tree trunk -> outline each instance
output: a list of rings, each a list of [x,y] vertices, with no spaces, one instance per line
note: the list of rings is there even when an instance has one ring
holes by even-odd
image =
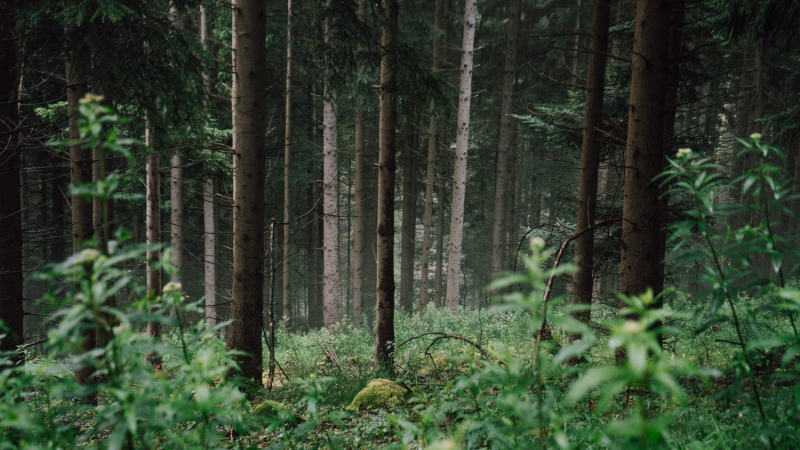
[[[506,222],[507,233],[508,238],[504,258],[506,264],[510,264],[509,268],[513,267],[515,257],[518,246],[517,205],[520,201],[521,196],[517,189],[518,147],[518,121],[515,120],[512,126],[510,144],[509,184],[508,187],[509,192],[508,199],[508,219]]]
[[[600,128],[602,123],[605,73],[607,58],[609,24],[610,20],[610,0],[594,0],[593,4],[591,33],[591,51],[589,55],[585,103],[583,139],[581,157],[581,170],[579,186],[576,233],[580,233],[595,223],[598,192],[598,172],[600,160],[600,152],[602,145]],[[587,308],[592,304],[594,232],[590,230],[575,240],[575,258],[577,269],[573,275],[574,286],[572,300],[573,305],[585,308],[571,313],[575,319],[587,324],[591,321],[591,310]],[[573,334],[569,338],[576,341],[581,335]]]
[[[156,145],[153,120],[152,114],[148,113],[146,122],[145,137],[145,143],[149,148],[149,153],[147,158],[146,175],[146,242],[148,246],[155,246],[160,244],[161,227],[160,206],[160,169],[159,154],[155,147]],[[162,256],[159,247],[147,251],[146,257],[148,262],[146,276],[147,292],[148,298],[153,299],[161,294],[161,272],[157,264]],[[157,322],[148,322],[147,327],[147,335],[161,340],[162,333],[161,324]],[[161,358],[155,358],[148,353],[148,360],[155,367],[161,365]]]
[[[394,293],[395,289],[394,272],[394,204],[396,164],[396,126],[397,122],[396,101],[397,84],[396,79],[397,55],[395,49],[398,30],[398,15],[399,5],[396,0],[382,0],[384,15],[381,44],[382,50],[381,60],[379,140],[379,168],[377,230],[377,300],[376,323],[376,364],[391,368],[393,359],[394,323]]]
[[[415,136],[416,131],[410,118],[406,123],[404,133],[403,176],[402,215],[401,236],[400,305],[408,314],[412,314],[414,255],[416,221],[415,214],[415,204],[416,200],[414,190],[415,154]]]
[[[283,267],[283,320],[287,329],[292,329],[291,316],[291,270],[289,254],[291,242],[291,231],[289,223],[291,219],[291,157],[292,135],[292,78],[293,74],[292,67],[292,25],[293,17],[292,0],[287,0],[287,58],[285,128],[284,186],[284,208],[283,245],[284,252],[282,261]]]
[[[326,328],[330,329],[341,321],[339,288],[340,282],[338,266],[339,250],[338,195],[339,197],[338,172],[338,154],[337,123],[335,99],[336,94],[330,86],[330,75],[327,65],[332,63],[326,55],[326,72],[323,102],[323,184],[324,239],[323,254],[324,264],[323,313]],[[332,25],[330,16],[325,22],[325,43],[330,45]],[[327,7],[331,8],[331,0],[328,0]]]
[[[6,335],[0,342],[0,351],[15,351],[24,341],[23,279],[22,224],[20,155],[17,132],[8,133],[18,127],[18,113],[17,104],[9,100],[17,98],[18,78],[16,61],[17,47],[14,26],[16,15],[13,1],[7,1],[0,4],[0,131],[0,148],[4,149],[3,155],[0,159],[0,191],[6,195],[0,203],[0,318],[8,328]],[[23,355],[19,353],[12,357],[12,364],[21,363]]]
[[[736,120],[734,130],[734,134],[736,138],[745,139],[747,137],[748,121],[748,109],[751,103],[752,89],[752,69],[748,64],[748,60],[752,53],[749,49],[745,49],[742,54],[742,71],[740,79],[738,97],[736,109]],[[732,148],[732,153],[734,165],[732,169],[731,178],[735,179],[742,175],[745,165],[745,156],[739,156],[742,146],[737,139],[735,139]],[[737,228],[742,217],[732,214],[729,218],[729,223],[732,228]],[[744,202],[744,197],[741,196],[741,183],[737,183],[738,188],[737,192],[731,192],[729,198],[738,198],[739,202]]]
[[[658,198],[660,191],[658,183],[652,183],[653,178],[662,170],[664,120],[667,83],[668,53],[671,7],[671,0],[638,0],[637,4],[632,66],[632,78],[626,151],[626,161],[622,233],[620,292],[625,295],[635,295],[643,293],[647,288],[656,288],[660,283],[658,257],[659,253],[660,215]],[[624,307],[624,303],[620,301],[620,307]]]
[[[470,124],[470,109],[472,90],[473,56],[477,14],[477,0],[466,0],[465,7],[465,17],[461,66],[460,91],[458,106],[458,133],[456,141],[456,147],[451,215],[446,298],[446,307],[452,314],[457,315],[458,311],[461,265],[462,245],[466,183],[466,174]]]
[[[219,278],[219,269],[217,257],[217,234],[219,231],[218,223],[219,209],[215,198],[216,190],[216,183],[213,179],[209,178],[204,181],[204,200],[203,204],[204,212],[204,270],[205,292],[205,322],[208,327],[212,327],[216,326],[217,285]]]
[[[445,202],[445,178],[447,174],[449,155],[449,144],[447,140],[447,128],[450,118],[449,108],[445,113],[439,131],[438,140],[440,144],[438,153],[439,163],[437,191],[437,211],[436,242],[434,296],[434,306],[440,309],[443,305],[443,293],[444,289],[443,282],[444,232]],[[451,28],[448,24],[450,0],[445,0],[442,9],[442,16],[444,32],[440,53],[440,68],[447,64],[447,44],[449,40]]]
[[[170,215],[171,247],[171,260],[172,272],[170,280],[173,283],[182,284],[183,283],[184,241],[183,193],[183,171],[180,153],[176,152],[171,158]],[[170,311],[170,317],[178,317],[174,309]]]
[[[432,98],[430,105],[429,114],[428,146],[424,211],[423,224],[423,235],[420,288],[420,317],[424,316],[424,311],[427,305],[431,238],[431,231],[433,207],[433,198],[435,163],[438,146],[437,133],[437,117],[435,111],[435,102]],[[443,9],[446,2],[442,0],[436,0],[435,6],[434,27],[433,58],[433,72],[438,73],[442,67],[440,58],[442,46],[441,36],[444,13]]]
[[[499,135],[496,163],[493,230],[491,269],[492,280],[497,279],[504,268],[506,243],[506,224],[508,193],[509,149],[511,137],[513,119],[510,115],[513,103],[513,91],[516,67],[517,38],[520,19],[520,0],[512,0],[509,4],[509,22],[506,40],[506,50],[503,81],[501,96]]]
[[[264,42],[266,38],[266,4],[257,0],[236,0],[232,9],[236,32],[234,75],[235,96],[238,97],[233,110],[234,136],[233,172],[234,204],[233,231],[233,272],[232,305],[230,312],[231,323],[227,336],[227,349],[243,351],[249,355],[237,357],[244,377],[260,385],[262,369],[262,346],[261,333],[263,326],[264,236],[265,142],[265,115],[266,59]]]
[[[87,91],[86,79],[90,64],[90,48],[81,37],[80,29],[75,28],[73,18],[68,18],[67,37],[68,41],[66,55],[68,112],[69,120],[69,136],[71,142],[77,142],[80,137],[78,128],[79,100],[84,97]],[[79,253],[93,234],[92,202],[82,195],[71,195],[72,244],[73,254]],[[91,150],[78,144],[72,144],[70,148],[70,182],[73,187],[88,184],[92,182],[91,159]],[[82,351],[86,352],[94,349],[96,342],[94,329],[83,333]],[[86,383],[91,372],[91,368],[87,367],[79,369],[75,373],[76,381],[82,384]]]
[[[580,35],[581,21],[581,0],[576,0],[576,12],[574,25],[573,46],[573,58],[570,70],[570,89],[575,91],[578,87],[577,85],[578,79],[578,65],[580,52],[579,52],[581,33]]]

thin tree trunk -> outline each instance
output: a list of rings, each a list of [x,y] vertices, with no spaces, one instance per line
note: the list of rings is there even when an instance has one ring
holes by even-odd
[[[434,181],[435,163],[438,145],[437,134],[437,117],[435,111],[435,101],[431,99],[429,114],[428,146],[425,195],[423,226],[423,234],[420,287],[420,317],[424,316],[424,311],[427,305],[430,255]],[[435,6],[434,27],[433,58],[433,72],[438,73],[441,69],[440,57],[442,46],[442,23],[444,19],[443,5],[447,2],[440,0],[436,0]]]
[[[397,123],[396,100],[397,84],[396,77],[397,57],[395,48],[398,30],[398,19],[399,5],[396,0],[382,0],[384,15],[381,45],[382,46],[380,92],[379,166],[377,229],[377,298],[375,351],[377,364],[393,368],[394,314],[395,305],[394,298],[395,287],[394,274],[394,204],[396,164],[396,127]]]
[[[517,38],[520,19],[520,0],[512,0],[509,4],[509,22],[506,40],[506,50],[503,81],[501,97],[499,137],[496,161],[494,210],[491,269],[492,280],[497,279],[504,268],[506,241],[507,200],[509,161],[509,149],[511,137],[513,119],[510,115],[513,103],[513,91],[516,68]]]
[[[576,0],[576,12],[574,25],[573,48],[573,58],[570,70],[570,90],[577,90],[578,74],[578,65],[580,52],[579,52],[581,33],[580,35],[581,21],[581,0]]]
[[[414,183],[415,161],[414,151],[415,143],[414,135],[416,131],[410,118],[406,123],[404,133],[403,174],[402,217],[401,226],[401,261],[400,284],[400,306],[411,316],[413,309],[412,299],[413,295],[413,284],[415,233],[416,228]]]
[[[170,215],[171,259],[172,271],[170,281],[182,285],[183,281],[184,243],[183,190],[183,169],[180,155],[177,151],[171,158],[170,183]],[[170,311],[170,317],[177,317],[177,313],[174,309]]]
[[[146,169],[146,242],[148,246],[155,246],[161,243],[160,190],[160,169],[159,154],[156,147],[153,119],[152,114],[148,113],[146,122],[145,137],[145,143],[149,148]],[[161,252],[159,248],[151,248],[147,253],[146,257],[148,261],[146,277],[147,291],[148,298],[153,299],[161,294],[161,271],[157,265],[161,257]],[[157,322],[148,322],[147,327],[147,335],[157,339],[161,339],[162,333],[161,324]],[[148,361],[155,367],[161,366],[161,358],[155,358],[152,354],[148,354]]]
[[[582,232],[595,223],[598,192],[598,172],[600,160],[601,140],[601,127],[603,115],[603,104],[605,83],[606,55],[608,47],[608,34],[610,18],[610,0],[594,0],[593,5],[591,30],[592,34],[587,76],[583,139],[581,157],[581,170],[578,199],[576,234]],[[575,260],[578,268],[573,275],[574,287],[571,304],[585,308],[571,313],[575,319],[587,324],[591,321],[591,310],[587,308],[592,304],[594,249],[594,231],[588,231],[575,240]],[[576,341],[581,335],[573,334],[569,338]]]
[[[68,39],[66,56],[68,112],[69,122],[69,136],[71,142],[77,142],[80,137],[78,127],[79,100],[84,97],[87,91],[86,79],[90,63],[90,48],[82,38],[80,31],[74,27],[74,18],[69,18],[67,27]],[[92,202],[81,195],[71,195],[72,244],[73,254],[79,253],[84,248],[84,242],[88,241],[93,236]],[[71,144],[70,149],[70,182],[73,187],[89,184],[92,180],[91,161],[91,150],[78,144]],[[96,342],[94,329],[83,333],[82,351],[86,352],[94,349]],[[76,381],[82,384],[86,383],[92,370],[90,367],[78,369],[75,373]]]
[[[625,190],[623,211],[620,292],[625,295],[641,294],[648,288],[656,288],[659,284],[659,266],[658,261],[660,236],[659,186],[651,181],[662,170],[664,119],[667,85],[668,51],[671,9],[672,2],[668,0],[638,0],[637,4],[632,67],[632,78],[626,151]]]
[[[367,173],[367,167],[365,163],[365,143],[366,139],[365,128],[366,115],[362,104],[355,114],[355,136],[354,149],[355,169],[354,192],[353,271],[353,326],[357,329],[361,329],[364,300],[364,292],[367,285],[364,265],[364,261],[367,244],[365,237],[366,190],[365,185]],[[359,0],[358,17],[362,22],[366,22],[367,4],[366,0]],[[363,45],[359,45],[359,52],[366,51]],[[359,72],[363,73],[363,67],[359,67]]]
[[[217,285],[219,278],[219,268],[217,258],[217,234],[219,231],[218,222],[219,210],[218,205],[215,199],[216,189],[216,183],[213,179],[209,178],[204,181],[204,201],[203,205],[204,209],[204,264],[205,298],[205,322],[208,327],[212,327],[216,326]]]
[[[447,174],[449,155],[449,146],[446,132],[450,117],[450,113],[448,108],[439,128],[439,149],[438,153],[439,163],[437,191],[437,211],[436,242],[434,296],[434,306],[440,309],[443,305],[443,293],[444,289],[443,282],[444,236],[444,222],[446,201],[445,190],[445,178]],[[445,0],[442,9],[442,16],[444,32],[440,54],[440,68],[447,64],[447,45],[450,35],[450,27],[448,23],[450,0]]]
[[[748,60],[752,53],[748,48],[742,54],[742,66],[736,112],[736,120],[734,130],[735,137],[742,139],[746,138],[748,126],[748,109],[751,103],[752,91],[752,69],[748,64]],[[731,177],[735,179],[742,175],[745,164],[745,156],[739,156],[742,146],[737,138],[733,143],[732,150],[734,165],[732,169]],[[741,218],[735,215],[731,215],[729,221],[732,228],[738,227],[738,222]],[[731,192],[730,198],[738,198],[740,202],[744,202],[744,198],[740,196],[742,191],[738,188],[738,192]],[[741,189],[741,182],[737,185]]]
[[[326,72],[323,105],[323,204],[324,221],[323,274],[324,279],[323,296],[323,312],[325,327],[329,329],[340,322],[341,318],[339,289],[340,285],[339,268],[339,231],[338,204],[339,188],[337,175],[338,171],[338,150],[336,104],[336,93],[331,89],[327,64],[332,64],[326,55]],[[325,42],[330,46],[332,27],[330,16],[325,22]],[[331,8],[331,0],[328,0],[327,7]]]
[[[257,0],[236,0],[232,11],[236,32],[234,79],[236,101],[233,116],[235,141],[233,159],[234,216],[233,221],[233,274],[232,305],[230,312],[231,323],[227,336],[227,349],[246,352],[247,356],[238,357],[243,376],[260,385],[262,369],[262,346],[261,333],[263,325],[264,238],[265,136],[265,115],[266,59],[264,42],[266,38],[266,4]]]
[[[4,192],[4,198],[0,203],[0,318],[8,328],[5,336],[0,342],[0,351],[15,351],[24,341],[23,277],[22,228],[21,184],[19,137],[16,133],[8,133],[18,127],[18,113],[17,104],[9,100],[17,98],[18,84],[19,80],[16,63],[17,48],[14,24],[17,19],[13,2],[7,1],[0,4],[0,132],[0,146],[3,150],[3,154],[0,158],[0,192]],[[11,357],[12,364],[21,363],[23,356],[20,352]]]
[[[284,252],[282,261],[283,267],[283,320],[287,329],[291,329],[293,325],[291,321],[291,270],[289,254],[291,242],[291,231],[289,223],[291,219],[291,158],[292,136],[292,78],[293,74],[292,67],[293,60],[292,43],[292,27],[293,15],[292,0],[287,0],[287,57],[285,126],[284,191],[284,213],[283,244]]]
[[[509,178],[508,193],[508,219],[506,222],[508,240],[504,254],[504,261],[512,267],[515,253],[517,248],[518,231],[517,220],[517,205],[520,201],[520,195],[517,188],[518,142],[518,121],[515,120],[512,126],[510,144]]]
[[[460,91],[458,107],[458,133],[456,141],[456,145],[453,190],[453,198],[451,210],[450,237],[446,298],[446,308],[456,316],[458,312],[462,247],[466,185],[467,154],[469,141],[470,109],[472,90],[473,56],[477,14],[477,0],[466,0],[462,55],[461,64]]]

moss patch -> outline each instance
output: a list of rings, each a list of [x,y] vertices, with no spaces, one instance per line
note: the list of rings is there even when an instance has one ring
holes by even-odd
[[[253,409],[252,414],[261,416],[272,419],[276,418],[287,424],[300,424],[308,420],[304,417],[295,413],[281,403],[270,400],[265,400]]]
[[[357,393],[351,403],[346,409],[348,412],[355,413],[362,410],[391,409],[403,405],[408,398],[412,394],[411,390],[399,384],[389,380],[383,379],[375,379],[368,382],[367,387]]]

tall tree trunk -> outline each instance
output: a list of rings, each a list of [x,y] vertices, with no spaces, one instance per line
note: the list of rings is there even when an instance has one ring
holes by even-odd
[[[734,130],[734,134],[736,138],[745,139],[747,137],[748,123],[748,113],[752,95],[752,67],[748,65],[748,60],[752,55],[751,49],[746,49],[742,53],[742,72],[740,77],[739,90],[736,109],[736,120]],[[733,163],[731,178],[737,178],[742,175],[745,165],[745,156],[739,156],[742,146],[740,142],[736,139],[733,143],[732,149]],[[744,202],[744,198],[741,195],[741,183],[739,183],[737,192],[732,192],[729,194],[730,198],[738,198],[739,202]],[[733,229],[737,227],[741,217],[732,214],[729,219],[729,223]]]
[[[664,119],[667,85],[669,32],[672,1],[668,0],[638,0],[637,4],[632,66],[632,78],[626,151],[626,161],[622,233],[622,245],[620,269],[620,292],[625,295],[641,294],[648,288],[655,288],[660,284],[658,260],[660,236],[659,186],[652,180],[662,169]]]
[[[427,305],[431,238],[431,231],[433,207],[433,198],[435,163],[438,148],[437,131],[437,117],[435,111],[435,101],[431,99],[429,114],[428,146],[424,211],[423,224],[423,238],[421,264],[420,295],[420,317],[424,316],[424,311]],[[441,0],[435,0],[433,56],[433,72],[438,73],[442,67],[440,57],[442,46],[442,23],[444,19],[443,5],[447,2]]]
[[[261,333],[263,326],[264,238],[265,137],[266,56],[264,43],[266,38],[266,4],[261,0],[235,0],[233,11],[236,33],[234,76],[235,93],[238,98],[233,113],[235,141],[233,159],[234,216],[233,221],[233,273],[232,306],[230,312],[231,323],[227,336],[227,349],[243,351],[249,355],[238,357],[243,376],[260,385],[262,369],[262,348]]]
[[[172,270],[170,282],[179,284],[183,284],[184,240],[183,194],[183,171],[180,153],[178,151],[171,157],[170,184],[170,220],[171,254],[171,262]],[[170,311],[170,317],[177,317],[177,313],[174,309]]]
[[[396,0],[382,0],[384,15],[381,45],[382,46],[380,92],[379,169],[377,227],[377,300],[376,323],[376,363],[389,368],[393,367],[394,315],[395,304],[394,299],[395,284],[394,277],[394,204],[396,164],[396,126],[397,122],[396,101],[397,83],[396,79],[397,57],[396,41],[397,37],[399,5]]]
[[[512,0],[509,4],[509,22],[506,40],[506,50],[503,81],[501,96],[499,138],[496,159],[493,234],[492,245],[491,274],[493,280],[498,278],[504,268],[506,243],[506,229],[508,190],[509,152],[513,120],[510,115],[513,103],[513,91],[516,68],[517,38],[520,19],[520,0]]]
[[[445,113],[439,131],[438,140],[440,144],[437,154],[439,161],[437,192],[437,216],[434,291],[434,306],[440,309],[443,305],[443,293],[444,289],[443,282],[444,236],[445,200],[445,178],[447,174],[449,155],[449,145],[447,139],[447,127],[450,120],[449,108]],[[451,28],[448,23],[450,0],[445,0],[442,9],[442,15],[444,34],[440,50],[441,68],[447,63],[447,45],[449,41]]]
[[[470,109],[472,90],[473,56],[477,14],[477,0],[466,0],[465,7],[465,17],[463,37],[463,46],[461,63],[460,92],[458,106],[458,132],[456,143],[453,191],[451,214],[446,300],[446,307],[452,314],[457,315],[458,311],[463,231],[466,184],[467,155],[468,151],[470,123]]]
[[[219,208],[215,198],[216,190],[216,183],[213,179],[207,178],[204,183],[203,203],[204,213],[204,270],[205,292],[205,322],[208,327],[212,327],[216,326],[217,318],[216,306],[217,302],[217,284],[219,280],[218,251],[217,253],[218,242],[217,235],[219,231],[218,222]]]
[[[216,327],[217,319],[216,305],[218,297],[217,292],[217,285],[219,281],[219,264],[218,255],[219,241],[218,237],[219,229],[219,207],[216,200],[217,184],[213,178],[209,177],[204,181],[203,188],[204,232],[204,273],[205,295],[205,322],[208,327]],[[200,39],[206,51],[210,51],[208,40],[208,32],[206,10],[206,5],[200,5]],[[208,75],[204,73],[203,77],[206,91],[208,91],[210,82]]]
[[[360,105],[355,114],[355,136],[354,149],[355,169],[354,192],[353,271],[353,326],[357,329],[361,329],[364,300],[364,292],[367,285],[364,264],[366,255],[367,243],[365,236],[366,191],[365,186],[367,171],[367,167],[365,163],[365,154],[366,131],[365,127],[366,115],[362,105]],[[366,0],[359,0],[358,17],[362,22],[366,22],[367,6]],[[364,45],[359,45],[359,52],[365,51]],[[359,72],[363,74],[363,67],[359,67]]]
[[[333,63],[326,54],[326,73],[323,101],[323,184],[324,242],[323,253],[324,263],[324,273],[323,304],[325,327],[329,329],[340,322],[341,318],[339,289],[340,285],[339,266],[339,234],[338,201],[339,193],[338,176],[338,150],[336,104],[336,93],[332,90],[329,70],[327,65]],[[325,41],[328,46],[331,42],[332,20],[329,16],[325,24]],[[331,0],[328,0],[327,7],[331,8]]]
[[[602,123],[605,73],[607,58],[609,24],[610,20],[610,0],[594,0],[593,4],[591,34],[591,50],[588,63],[580,178],[578,200],[576,233],[580,233],[595,223],[598,192],[598,172],[600,160],[600,152],[602,145],[600,128]],[[591,321],[591,311],[588,306],[592,304],[594,232],[590,230],[575,240],[575,260],[578,268],[573,275],[574,286],[572,300],[573,305],[580,306],[585,309],[571,313],[575,319],[587,324]],[[579,339],[579,335],[571,334],[571,340]]]
[[[161,243],[160,186],[160,167],[159,154],[156,148],[154,121],[152,114],[148,113],[146,120],[145,143],[149,148],[150,152],[147,157],[146,174],[146,242],[148,246],[155,246]],[[148,297],[152,299],[161,295],[161,272],[158,266],[162,253],[158,247],[147,251],[146,257],[148,261],[146,279]],[[147,335],[160,340],[162,334],[161,323],[150,321],[147,325]],[[148,359],[154,367],[161,365],[161,359],[148,354]]]
[[[404,132],[403,177],[402,215],[401,228],[401,262],[400,285],[400,305],[408,314],[412,314],[413,308],[412,300],[413,296],[413,283],[415,235],[416,222],[415,213],[415,207],[416,200],[414,190],[415,154],[415,136],[416,130],[410,118],[406,123]]]
[[[576,12],[574,25],[573,48],[573,57],[570,72],[570,89],[575,91],[578,87],[577,85],[578,75],[578,65],[580,52],[579,52],[581,33],[580,31],[581,27],[581,0],[576,0]]]
[[[676,113],[678,104],[678,95],[680,68],[682,33],[685,11],[684,6],[685,0],[672,0],[672,9],[671,13],[669,37],[667,87],[663,128],[664,132],[663,155],[671,154],[674,146]],[[659,267],[658,282],[654,287],[654,294],[660,296],[654,306],[660,309],[663,305],[664,279],[667,238],[667,230],[662,226],[659,232],[659,250],[658,261]],[[660,219],[662,223],[666,222],[668,211],[668,199],[666,187],[661,187],[659,199],[660,207]],[[666,166],[666,160],[662,158],[662,167]],[[658,335],[661,343],[662,336]]]
[[[284,251],[282,263],[283,267],[283,321],[288,330],[294,326],[291,322],[291,270],[289,254],[291,242],[291,231],[289,223],[291,219],[291,157],[292,135],[292,78],[293,74],[292,65],[293,61],[292,42],[292,27],[293,15],[292,0],[287,0],[287,57],[285,127],[284,149],[285,153],[284,162],[284,210],[283,245]]]
[[[14,1],[5,1],[0,6],[0,148],[5,149],[0,161],[0,192],[4,193],[5,198],[0,202],[0,318],[8,328],[6,335],[0,342],[0,351],[15,351],[24,341],[23,281],[22,228],[21,186],[19,137],[16,132],[10,132],[18,127],[18,113],[17,104],[11,100],[16,99],[19,81],[16,62],[17,46],[14,25],[17,19]],[[12,363],[21,363],[23,355],[19,353],[12,357]]]
[[[520,195],[517,188],[518,143],[518,121],[514,120],[512,127],[510,142],[509,155],[508,212],[508,219],[506,223],[507,230],[506,234],[508,238],[506,248],[504,252],[504,261],[512,267],[516,253],[518,236],[517,215],[517,205],[520,200]]]
[[[86,79],[90,64],[90,48],[81,37],[81,32],[74,24],[74,18],[68,18],[67,33],[66,65],[67,73],[67,91],[70,141],[77,144],[70,145],[70,182],[73,187],[88,184],[92,182],[91,159],[91,150],[76,143],[80,137],[78,126],[79,106],[79,100],[84,97],[87,91]],[[81,195],[71,195],[72,244],[73,254],[79,253],[82,249],[85,242],[92,238],[93,233],[92,202]],[[96,342],[94,330],[89,330],[83,334],[82,351],[86,352],[95,348]],[[92,370],[90,367],[78,369],[75,373],[76,381],[83,384],[87,382]]]

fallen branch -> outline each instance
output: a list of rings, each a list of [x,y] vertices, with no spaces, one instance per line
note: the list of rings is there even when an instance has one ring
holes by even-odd
[[[400,348],[407,343],[420,338],[433,335],[437,336],[428,347],[428,349],[438,341],[444,339],[454,339],[461,340],[470,344],[483,354],[482,355],[493,365],[494,363],[486,350],[478,344],[467,338],[442,332],[427,332],[417,336],[413,336],[395,347],[395,353]]]

